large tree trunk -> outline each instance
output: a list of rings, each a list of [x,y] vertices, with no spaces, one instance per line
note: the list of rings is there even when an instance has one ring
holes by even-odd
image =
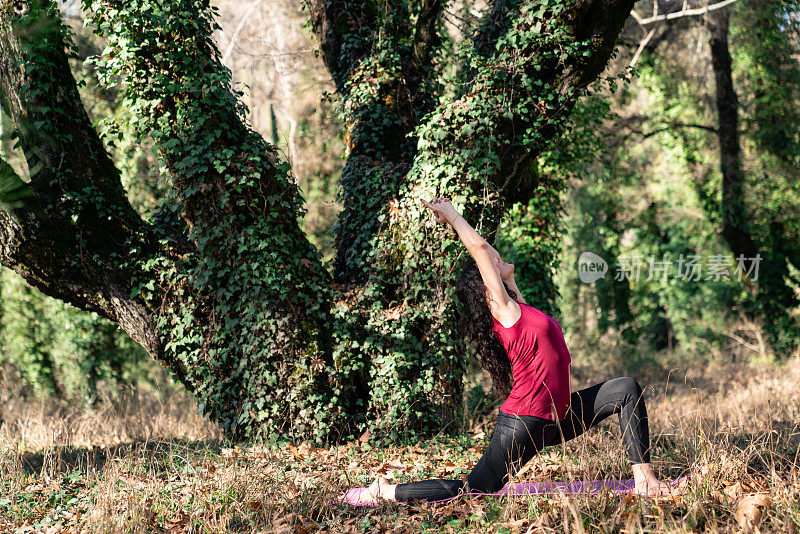
[[[398,135],[392,144],[355,119],[345,122],[352,145],[341,185],[346,214],[339,222],[337,237],[338,253],[335,276],[355,295],[378,295],[391,311],[362,308],[359,312],[370,333],[379,333],[381,340],[403,339],[409,348],[400,352],[385,344],[370,355],[373,417],[400,409],[415,419],[411,422],[420,427],[449,413],[426,413],[412,407],[436,405],[425,387],[437,389],[442,398],[459,395],[459,375],[453,376],[450,370],[460,370],[466,354],[453,328],[456,307],[451,295],[459,257],[465,253],[453,234],[431,224],[419,198],[447,194],[464,214],[491,242],[505,207],[514,202],[527,203],[536,187],[536,158],[563,126],[563,119],[570,113],[579,89],[594,79],[604,68],[632,2],[572,2],[548,7],[538,2],[496,2],[473,48],[461,55],[479,68],[466,69],[459,80],[464,88],[454,97],[441,97],[425,120],[417,125],[421,114],[402,111],[414,107],[398,105],[387,111],[380,88],[400,100],[404,92],[392,92],[386,80],[394,80],[401,89],[404,74],[415,72],[413,60],[399,51],[386,66],[381,38],[359,56],[351,52],[370,19],[359,19],[342,29],[335,15],[345,12],[365,13],[355,5],[329,13],[330,2],[316,2],[311,4],[312,17],[328,64],[352,74],[343,94],[345,109],[365,110],[362,117],[370,117],[365,101],[380,107]],[[590,50],[573,50],[562,58],[552,57],[559,44],[553,35],[554,27],[567,27],[566,40],[573,44],[588,38]],[[382,21],[391,29],[402,14],[384,13]],[[555,210],[543,217],[542,226],[552,227]],[[420,97],[420,109],[427,110],[427,99]],[[374,33],[389,35],[379,23]],[[410,142],[403,141],[408,130],[414,132]],[[367,65],[377,74],[363,75]],[[357,228],[370,228],[364,235]],[[335,80],[339,71],[331,69]]]
[[[222,67],[210,42],[210,19],[196,17],[194,2],[170,3],[160,12],[143,12],[116,19],[113,12],[125,6],[105,3],[95,15],[99,24],[110,31],[110,51],[125,60],[106,68],[123,76],[130,104],[136,107],[141,129],[158,143],[160,156],[175,185],[154,227],[143,222],[128,203],[117,172],[83,109],[64,51],[64,31],[53,3],[38,0],[6,7],[0,20],[1,83],[3,108],[14,122],[30,169],[37,169],[31,180],[35,204],[12,215],[1,213],[0,259],[44,292],[114,320],[180,379],[211,417],[236,434],[253,434],[261,430],[278,430],[291,424],[307,432],[323,412],[329,421],[340,422],[346,402],[331,402],[336,381],[323,372],[332,362],[328,333],[330,293],[327,277],[314,250],[296,224],[301,207],[296,187],[272,147],[245,126],[229,89],[229,73]],[[177,22],[169,28],[162,26],[163,17]]]
[[[64,32],[51,1],[33,0],[7,4],[0,14],[0,85],[3,108],[14,121],[30,168],[38,170],[31,181],[36,201],[12,215],[0,215],[0,259],[46,293],[115,320],[194,393],[208,415],[238,436],[283,432],[314,439],[344,439],[368,426],[390,438],[411,431],[439,430],[453,419],[465,355],[453,329],[456,310],[451,294],[460,249],[454,235],[433,226],[418,199],[439,194],[450,195],[471,222],[491,239],[506,205],[531,198],[536,180],[535,158],[562,129],[580,91],[603,71],[633,0],[585,0],[576,2],[498,1],[471,50],[464,53],[468,86],[451,101],[441,96],[431,60],[442,3],[426,0],[410,14],[405,4],[341,0],[311,4],[311,14],[327,64],[345,101],[348,159],[341,182],[345,208],[337,229],[338,254],[332,281],[297,224],[303,205],[287,164],[279,160],[274,148],[244,125],[242,109],[210,36],[214,24],[207,0],[154,1],[144,7],[114,0],[86,3],[94,21],[110,40],[100,70],[121,78],[141,136],[152,139],[174,187],[158,216],[147,224],[129,207],[116,170],[81,106],[64,52]]]

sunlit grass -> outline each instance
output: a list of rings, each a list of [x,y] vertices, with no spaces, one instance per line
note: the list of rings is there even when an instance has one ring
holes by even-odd
[[[377,509],[334,505],[330,501],[350,487],[366,485],[380,472],[400,482],[429,477],[463,477],[479,458],[495,423],[492,415],[477,423],[468,435],[455,438],[439,437],[414,445],[379,448],[357,441],[320,450],[302,442],[272,449],[259,445],[225,443],[218,429],[196,414],[192,401],[179,393],[161,402],[143,395],[83,412],[52,404],[16,404],[13,412],[4,411],[0,437],[0,532],[363,532],[384,531],[475,532],[553,532],[726,531],[740,528],[735,515],[746,495],[763,491],[772,502],[754,508],[761,531],[789,532],[800,523],[800,479],[796,470],[800,431],[800,359],[782,366],[720,370],[715,380],[708,377],[702,390],[684,381],[654,387],[648,391],[654,467],[663,479],[692,473],[698,476],[684,497],[654,501],[613,494],[461,499],[442,505],[410,505],[391,503]],[[630,478],[631,474],[621,443],[615,419],[565,446],[549,448],[533,459],[520,481]]]

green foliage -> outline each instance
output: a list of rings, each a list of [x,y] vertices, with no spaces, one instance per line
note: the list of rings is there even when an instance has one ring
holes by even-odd
[[[44,295],[37,290],[25,285],[19,276],[4,269],[0,274],[5,290],[0,297],[0,305],[4,310],[0,322],[3,369],[7,384],[13,383],[20,394],[31,393],[42,398],[57,397],[72,401],[86,401],[93,403],[97,398],[99,386],[108,385],[112,394],[121,383],[143,385],[149,383],[153,364],[140,347],[112,322],[93,313],[84,312]],[[0,144],[0,207],[18,213],[38,210],[31,189],[4,160],[15,162],[25,175],[27,166],[17,144],[19,131],[15,131],[6,113],[2,113],[2,124]],[[40,18],[33,24],[23,18],[18,26],[28,29],[32,37],[42,34],[46,43],[70,36],[57,22],[41,15],[55,15],[41,3],[32,3],[32,15]],[[89,102],[95,102],[91,110],[99,116],[115,113],[113,98],[96,90],[89,74],[79,66],[76,70],[77,83]],[[116,152],[124,177],[131,176],[130,167],[140,167],[147,147],[133,146],[133,140],[126,138]],[[31,60],[40,65],[55,65],[55,59],[46,60],[36,55],[49,52],[36,46],[24,50]],[[105,200],[96,191],[89,188],[79,196],[101,205]],[[130,189],[132,200],[144,210],[146,206],[135,186]],[[67,109],[36,107],[36,112],[66,115]],[[37,174],[46,168],[40,160],[26,179],[39,178]],[[61,141],[73,144],[68,132],[62,132],[63,139],[50,138],[48,142],[57,143]],[[38,87],[32,89],[28,96],[35,97],[36,89],[47,89]],[[27,151],[39,155],[40,150]]]
[[[739,91],[744,109],[748,111],[743,116],[742,130],[765,155],[770,155],[784,165],[784,172],[795,168],[800,160],[800,108],[796,105],[800,97],[800,67],[796,59],[798,34],[796,28],[794,34],[789,26],[797,14],[797,3],[787,0],[756,0],[735,7],[731,28],[731,41],[735,47],[734,61],[736,71],[740,73],[742,84]]]
[[[25,382],[31,386],[37,395],[46,397],[55,394],[57,390],[55,375],[55,366],[50,349],[55,336],[54,325],[44,320],[45,313],[45,304],[41,295],[26,285],[17,277],[12,278],[7,270],[3,269],[2,298],[3,309],[2,324],[2,356],[4,363],[14,364],[24,378]]]
[[[598,363],[606,364],[618,356],[613,372],[623,371],[656,377],[667,371],[673,350],[694,362],[718,357],[734,359],[752,349],[731,342],[732,335],[748,339],[752,331],[735,332],[743,315],[760,319],[766,331],[774,334],[771,347],[778,356],[787,347],[796,346],[797,338],[783,313],[768,309],[775,300],[761,292],[755,299],[737,277],[706,279],[712,258],[731,258],[727,245],[719,239],[721,188],[717,139],[705,129],[664,125],[683,124],[714,124],[713,95],[706,95],[692,72],[687,72],[683,41],[678,40],[673,50],[660,50],[658,55],[643,54],[636,79],[616,100],[594,110],[575,113],[572,135],[582,132],[597,136],[591,143],[575,143],[568,135],[565,145],[580,147],[570,158],[570,171],[578,185],[566,204],[570,215],[562,268],[558,275],[562,308],[566,310],[564,326],[572,335],[572,346],[598,352]],[[750,148],[758,132],[750,126],[742,131],[743,163],[748,179],[748,216],[763,245],[759,284],[764,288],[785,283],[769,279],[765,267],[787,261],[773,250],[797,241],[792,232],[797,195],[791,193],[793,180],[784,178],[777,165],[769,166],[769,180],[762,179],[768,161],[776,161],[774,156]],[[609,263],[609,274],[592,284],[582,284],[576,275],[576,260],[583,251],[595,252]],[[678,277],[677,261],[696,255],[701,258],[702,277],[698,280]],[[617,279],[622,257],[642,257],[642,269],[638,281]],[[742,102],[740,113],[745,124],[762,121],[753,105],[749,86],[737,86]],[[647,279],[649,258],[673,260],[667,280]],[[735,53],[736,80],[747,80],[751,73],[736,66],[749,55]],[[731,45],[742,46],[749,42],[736,37]],[[753,31],[733,25],[732,33]],[[645,132],[659,132],[639,140]],[[775,98],[789,93],[776,90]]]
[[[14,387],[23,394],[29,392],[39,398],[59,397],[65,400],[95,402],[100,384],[107,384],[113,387],[123,384],[147,385],[151,382],[152,364],[140,346],[132,342],[117,325],[92,313],[82,311],[60,301],[44,295],[27,285],[21,277],[5,268],[0,273],[0,305],[2,312],[0,319],[0,363],[6,375],[6,386],[15,381]]]
[[[346,207],[336,231],[338,241],[355,236],[342,255],[349,271],[359,273],[347,284],[335,285],[297,222],[304,214],[302,197],[287,165],[270,145],[247,126],[243,104],[210,36],[217,27],[209,0],[125,3],[114,0],[83,0],[95,28],[109,43],[94,63],[101,83],[109,87],[122,79],[120,111],[104,128],[107,142],[127,136],[157,148],[160,174],[172,183],[142,229],[134,229],[117,260],[133,277],[132,296],[153,311],[164,353],[157,356],[198,399],[202,411],[235,436],[303,437],[318,441],[343,439],[369,428],[380,441],[438,430],[455,420],[464,366],[464,347],[454,328],[458,304],[451,295],[464,247],[441,228],[430,229],[429,215],[418,202],[420,196],[448,195],[478,230],[491,237],[507,207],[508,180],[542,193],[523,208],[528,220],[517,253],[541,271],[552,268],[559,244],[560,190],[567,183],[555,169],[555,155],[542,155],[551,139],[566,128],[571,107],[581,94],[567,74],[583,68],[596,49],[591,40],[577,42],[566,18],[570,4],[564,0],[521,0],[509,2],[497,23],[501,30],[489,49],[468,43],[456,51],[457,63],[470,66],[439,82],[430,76],[418,90],[440,100],[414,127],[403,120],[399,109],[430,109],[411,101],[402,71],[408,68],[415,10],[402,1],[387,8],[363,1],[364,14],[375,18],[378,28],[345,24],[340,50],[350,68],[333,74],[340,89],[348,162],[340,182]],[[104,191],[92,185],[66,189],[66,198],[54,209],[77,225],[88,215],[115,217]],[[59,26],[26,48],[27,64],[42,101],[49,87],[45,78],[67,33]],[[548,275],[528,287],[533,298],[551,302],[556,287]],[[42,113],[44,131],[59,132],[62,109]],[[37,14],[57,19],[50,3],[39,3]],[[84,342],[96,353],[107,352],[103,340]],[[19,26],[31,27],[34,10]],[[66,147],[68,133],[54,139]],[[448,85],[455,102],[441,90]],[[511,214],[522,218],[519,206]]]
[[[616,129],[622,121],[619,111],[610,109],[609,102],[576,123],[576,128],[597,135],[592,144],[601,147],[601,155],[590,149],[587,157],[572,158],[572,167],[579,184],[569,204],[570,219],[565,222],[570,230],[563,256],[564,266],[559,278],[564,308],[571,310],[564,325],[590,349],[599,351],[600,361],[607,364],[614,357],[608,352],[611,347],[621,360],[614,363],[614,373],[622,370],[642,376],[661,376],[665,362],[662,351],[675,346],[693,357],[710,357],[712,347],[720,347],[725,340],[724,325],[720,320],[735,303],[733,297],[742,287],[737,279],[705,280],[710,257],[725,253],[725,248],[715,237],[716,220],[704,211],[703,202],[708,200],[694,184],[689,170],[685,169],[687,155],[697,158],[704,157],[703,151],[675,141],[675,137],[693,140],[704,136],[693,130],[667,130],[653,144],[631,139],[628,143],[608,142],[609,129]],[[639,68],[639,75],[627,90],[633,97],[640,91],[648,95],[648,128],[655,129],[666,120],[701,122],[681,103],[686,101],[691,90],[678,75],[663,65],[654,66],[646,60]],[[608,274],[592,284],[583,284],[577,277],[577,258],[587,250],[598,255],[608,262]],[[686,259],[693,255],[700,256],[702,273],[700,280],[682,278],[677,271],[681,255]],[[650,277],[649,259],[671,261],[666,280],[656,272]],[[631,261],[639,266],[637,271],[630,271]],[[666,82],[673,84],[670,92]]]
[[[129,109],[124,106],[114,106],[100,105],[93,111],[102,117],[100,132],[108,142],[113,151],[116,166],[120,171],[122,184],[132,205],[145,217],[149,217],[159,206],[169,189],[167,181],[159,172],[152,143],[147,139],[140,139],[135,135]]]
[[[564,189],[563,176],[555,175],[554,183],[541,180],[534,190],[535,194],[527,206],[518,203],[512,206],[507,213],[498,233],[499,238],[495,246],[505,260],[515,264],[515,279],[526,301],[554,317],[560,316],[556,303],[559,292],[552,277],[558,268],[561,236],[564,229],[563,222],[563,212],[559,196]]]
[[[410,172],[402,157],[375,161],[384,154],[410,153],[410,142],[395,143],[393,133],[400,128],[393,92],[410,45],[394,32],[380,31],[363,58],[364,27],[345,37],[343,51],[358,59],[357,68],[347,76],[342,104],[348,150],[354,151],[340,182],[348,204],[339,225],[361,224],[347,261],[349,269],[365,273],[365,286],[352,294],[345,292],[330,316],[324,303],[333,299],[316,253],[297,229],[296,220],[304,212],[286,166],[267,143],[243,126],[243,109],[236,94],[230,95],[230,73],[221,65],[209,35],[216,26],[208,3],[184,1],[129,7],[110,2],[85,2],[100,30],[110,41],[98,64],[101,76],[119,76],[127,81],[122,92],[138,137],[149,136],[158,148],[163,174],[174,182],[168,202],[178,203],[189,226],[186,236],[197,245],[197,254],[150,258],[142,266],[152,276],[139,282],[138,295],[163,311],[158,323],[166,341],[165,361],[200,400],[205,413],[243,435],[292,430],[321,440],[349,414],[363,414],[350,431],[361,431],[367,423],[382,439],[395,439],[440,428],[454,418],[451,398],[459,396],[464,348],[452,329],[456,318],[451,284],[457,273],[457,240],[446,236],[435,251],[415,196],[422,190],[449,195],[481,229],[495,226],[504,207],[498,196],[487,198],[485,192],[501,174],[517,171],[502,167],[497,147],[524,153],[542,151],[551,135],[566,124],[563,110],[577,95],[568,88],[557,89],[535,76],[541,65],[579,65],[589,53],[585,43],[575,43],[560,16],[567,4],[554,1],[516,2],[502,23],[509,26],[489,58],[466,46],[459,54],[460,61],[476,65],[471,85],[456,107],[444,99],[415,132],[417,157]],[[406,27],[400,10],[377,11],[380,28]],[[558,217],[555,201],[533,204],[543,222]],[[398,195],[401,199],[378,217],[362,217],[380,210],[375,203]],[[550,244],[539,261],[547,263],[555,245]],[[490,209],[491,218],[477,217],[478,207]],[[543,294],[553,289],[552,284],[534,290]]]
[[[785,21],[788,3],[766,1],[737,6],[731,19],[730,37],[734,86],[739,101],[741,164],[745,177],[744,188],[745,220],[761,256],[758,290],[735,283],[721,291],[716,304],[698,309],[708,314],[712,308],[733,320],[742,312],[755,317],[762,325],[776,356],[787,355],[795,348],[800,330],[792,310],[798,305],[794,294],[799,281],[787,267],[787,262],[800,263],[797,245],[798,234],[796,169],[799,137],[796,123],[793,119],[797,108],[799,72],[796,60],[791,57],[793,47]],[[721,202],[722,186],[717,139],[703,130],[683,128],[667,131],[658,137],[663,147],[677,151],[693,178],[688,181],[712,228],[722,226]],[[694,96],[697,90],[690,74],[672,59],[663,58],[643,66],[642,79],[655,98],[650,112],[655,120],[675,120],[690,124],[714,123],[716,116],[709,113]],[[686,230],[684,242],[696,251],[705,251],[707,255],[725,252],[725,248],[712,242],[698,243],[697,225]],[[703,237],[712,230],[702,230]],[[689,220],[680,223],[688,227]]]
[[[452,232],[434,225],[418,198],[448,195],[467,219],[517,266],[518,282],[529,302],[559,318],[568,333],[582,335],[589,346],[618,341],[627,370],[658,369],[656,351],[675,343],[699,355],[727,342],[722,319],[759,306],[736,280],[614,280],[623,255],[662,256],[725,254],[714,233],[719,226],[720,179],[709,133],[698,128],[664,131],[656,146],[627,143],[611,146],[606,138],[615,111],[598,86],[617,80],[604,77],[588,96],[563,74],[581,69],[598,48],[591,40],[577,41],[563,15],[572,5],[564,0],[512,0],[496,13],[495,25],[471,29],[496,37],[455,46],[446,39],[434,47],[432,65],[422,67],[420,87],[408,86],[417,4],[352,1],[369,25],[342,19],[339,65],[334,71],[346,158],[338,199],[345,207],[333,232],[341,255],[330,267],[304,235],[304,228],[319,242],[323,233],[305,218],[304,200],[287,163],[278,158],[276,122],[267,143],[246,126],[245,110],[212,41],[215,11],[207,0],[147,1],[83,0],[97,31],[109,44],[79,77],[94,91],[94,73],[108,90],[122,82],[120,100],[103,101],[96,109],[104,139],[113,150],[128,196],[149,224],[122,246],[116,258],[134,275],[132,295],[154,311],[164,351],[160,361],[197,397],[204,412],[236,436],[324,440],[348,439],[370,429],[376,441],[398,441],[456,426],[468,356],[455,328],[458,306],[452,290],[466,251]],[[785,25],[787,2],[760,0],[739,10],[731,30],[738,48],[736,74],[742,84],[743,135],[754,231],[774,262],[790,261],[800,230],[796,219],[797,113],[797,66]],[[2,336],[5,360],[42,394],[93,397],[98,382],[141,378],[143,355],[105,319],[69,310],[7,280]],[[31,127],[48,133],[54,146],[72,147],[71,110],[49,104],[57,50],[70,41],[51,2],[34,1],[16,26],[26,32],[24,59],[31,83],[25,96],[38,104]],[[648,125],[710,122],[684,67],[643,54],[639,85],[648,94]],[[34,176],[43,171],[59,195],[48,210],[78,226],[88,216],[104,222],[119,216],[99,182],[72,187],[81,177],[64,177],[31,156]],[[587,249],[609,261],[610,275],[587,288],[574,277],[575,258]],[[326,181],[304,190],[312,202],[334,185]],[[467,397],[467,410],[477,409],[483,391],[475,387]],[[780,317],[767,314],[777,334],[785,329]],[[0,160],[0,185],[13,171]],[[0,203],[20,200],[0,191]],[[785,346],[796,339],[787,328]]]
[[[735,58],[733,66],[740,82],[738,88],[741,104],[743,154],[748,155],[743,166],[747,176],[747,199],[753,223],[753,231],[764,252],[764,260],[769,268],[760,284],[760,296],[748,305],[764,318],[764,325],[771,343],[778,354],[788,355],[795,349],[800,332],[800,325],[794,311],[800,303],[796,293],[800,283],[800,219],[797,208],[797,200],[800,196],[800,184],[796,178],[800,159],[800,67],[797,61],[799,51],[796,3],[784,0],[760,0],[739,6],[732,12],[731,39]]]

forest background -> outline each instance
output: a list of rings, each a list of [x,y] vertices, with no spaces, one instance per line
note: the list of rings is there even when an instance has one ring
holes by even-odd
[[[729,31],[730,71],[739,123],[738,192],[732,196],[723,191],[723,164],[718,138],[729,125],[720,123],[719,99],[725,98],[716,87],[708,25],[696,14],[639,25],[632,17],[625,26],[616,55],[607,67],[608,78],[631,77],[630,82],[598,87],[575,110],[572,129],[554,142],[560,157],[547,172],[566,183],[555,204],[536,194],[529,205],[511,204],[497,234],[496,248],[517,267],[526,298],[561,321],[579,371],[584,362],[603,374],[630,373],[647,380],[661,378],[677,365],[706,365],[747,360],[783,361],[797,349],[797,270],[800,259],[800,224],[796,170],[800,151],[798,110],[797,15],[787,4],[744,2],[732,6]],[[247,118],[255,131],[271,142],[290,165],[304,199],[303,229],[331,270],[335,252],[332,229],[342,206],[337,197],[337,181],[346,156],[341,103],[301,6],[267,2],[218,2],[220,28],[213,35],[247,107]],[[169,379],[135,342],[111,322],[42,294],[9,269],[2,269],[0,328],[4,406],[12,399],[54,398],[72,402],[92,402],[125,386],[150,387]],[[90,117],[104,127],[121,129],[109,145],[132,204],[144,217],[150,215],[169,189],[151,144],[139,142],[126,127],[126,110],[115,91],[99,87],[93,67],[84,60],[101,52],[106,43],[85,26],[78,2],[59,4],[78,47],[71,63]],[[453,48],[466,28],[474,27],[484,6],[462,3],[445,8],[442,19]],[[540,294],[530,294],[536,287],[529,266],[542,249],[553,249],[551,286]],[[729,211],[737,211],[753,240],[752,256],[736,257],[744,249],[725,234]],[[3,114],[2,157],[24,176],[26,162],[12,140],[12,126]],[[578,261],[584,252],[596,254],[607,263],[607,274],[594,282],[583,282]],[[541,228],[536,201],[557,212],[556,228]],[[475,388],[475,366],[467,376]]]
[[[795,4],[773,0],[738,1],[713,12],[663,16],[680,8],[676,2],[637,2],[602,77],[577,104],[568,126],[541,157],[539,188],[526,202],[510,203],[493,238],[502,256],[517,265],[518,281],[527,300],[560,320],[572,355],[574,388],[622,374],[661,386],[669,379],[712,386],[744,368],[777,374],[798,356],[798,284],[800,280],[800,188],[800,18]],[[288,162],[303,199],[302,229],[330,274],[336,270],[336,226],[345,202],[336,192],[353,143],[347,125],[352,116],[319,52],[319,43],[303,6],[278,0],[214,1],[220,27],[211,34],[246,108],[246,120]],[[42,414],[86,414],[179,402],[175,413],[198,410],[180,382],[112,321],[41,293],[9,268],[0,271],[0,419],[8,433],[38,406]],[[119,88],[102,82],[90,57],[100,55],[109,42],[86,24],[79,2],[58,2],[61,16],[75,35],[70,65],[88,114],[102,134],[132,205],[144,219],[154,217],[169,194],[170,183],[152,140],[136,138],[130,109],[123,104]],[[479,434],[481,417],[490,415],[496,404],[487,377],[465,351],[461,406],[449,412],[444,425],[408,424],[415,433]],[[480,2],[448,2],[441,14],[444,41],[436,52],[444,72],[458,72],[454,51],[468,30],[478,28],[487,6]],[[32,173],[14,138],[11,118],[0,114],[0,157],[22,178]],[[384,426],[353,425],[343,440],[387,439],[388,434],[373,435],[397,423],[391,416]],[[592,261],[606,264],[606,276],[587,281],[587,267]],[[220,438],[225,432],[206,420],[204,437]],[[3,197],[5,204],[19,202],[12,187]],[[290,433],[269,437],[278,444],[293,440]],[[17,450],[27,448],[14,430]],[[683,263],[696,259],[695,271]]]

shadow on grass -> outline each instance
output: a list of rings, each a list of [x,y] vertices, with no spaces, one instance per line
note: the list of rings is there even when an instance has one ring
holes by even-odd
[[[147,454],[150,465],[158,470],[172,469],[182,464],[187,464],[197,460],[197,456],[203,453],[220,454],[224,443],[220,440],[193,441],[184,439],[164,439],[157,441],[138,440],[109,447],[75,448],[67,446],[52,447],[40,452],[20,454],[19,460],[25,472],[38,475],[46,468],[57,474],[66,474],[78,470],[99,472],[111,459],[137,455]]]

